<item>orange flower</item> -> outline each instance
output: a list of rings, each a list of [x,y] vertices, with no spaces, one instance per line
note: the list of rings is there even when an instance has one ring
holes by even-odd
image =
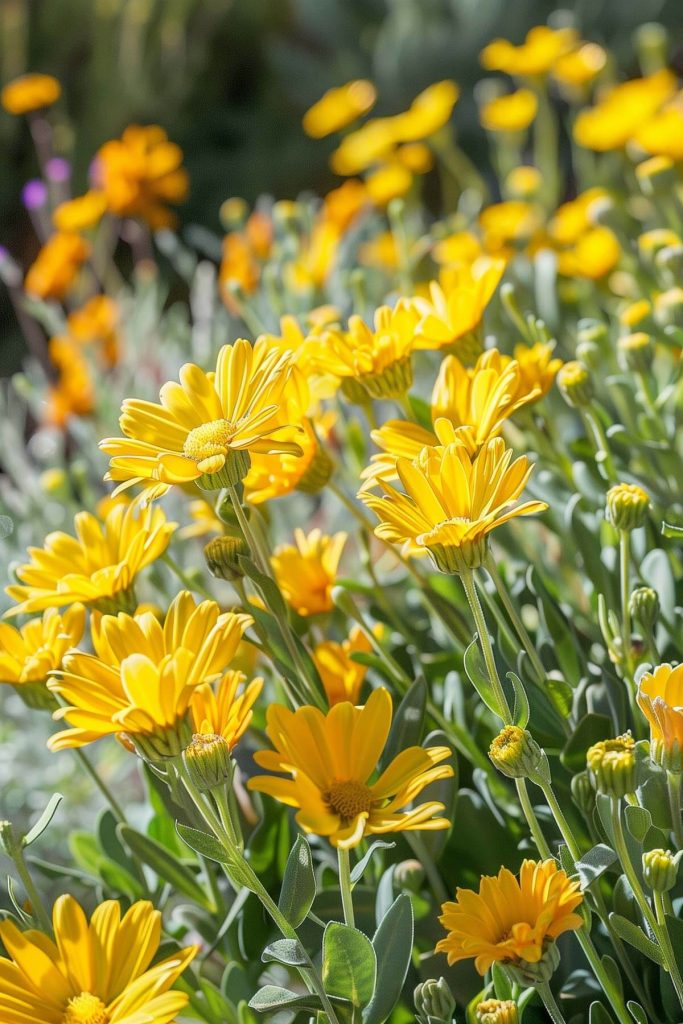
[[[54,426],[63,427],[71,416],[84,416],[90,414],[95,406],[95,396],[93,383],[88,364],[79,350],[69,337],[55,337],[50,340],[48,348],[50,359],[58,370],[58,382],[49,389],[46,420]]]
[[[90,246],[78,234],[67,232],[57,232],[44,244],[26,275],[24,286],[27,293],[45,300],[53,299],[58,300],[63,299],[75,283],[79,270],[90,254]]]
[[[7,112],[14,115],[19,115],[33,112],[50,106],[58,100],[61,94],[61,88],[59,82],[53,76],[36,73],[30,73],[17,78],[5,85],[0,94],[0,101]]]
[[[118,362],[120,345],[118,329],[119,312],[116,302],[107,295],[96,295],[90,299],[81,307],[70,314],[67,319],[67,325],[70,337],[79,343],[101,345],[106,365],[113,366]]]
[[[305,114],[302,121],[305,133],[314,139],[322,138],[347,126],[372,108],[376,100],[376,90],[369,80],[353,80],[340,87],[328,90]]]
[[[359,703],[361,688],[367,672],[367,666],[352,659],[353,653],[369,653],[372,649],[371,642],[358,625],[354,625],[347,639],[340,642],[330,640],[322,642],[315,648],[312,657],[323,684],[330,707],[341,702],[348,701],[355,705]],[[378,623],[372,631],[380,638],[384,627]]]

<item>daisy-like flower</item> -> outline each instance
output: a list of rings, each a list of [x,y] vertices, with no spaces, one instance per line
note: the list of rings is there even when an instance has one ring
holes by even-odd
[[[677,88],[676,76],[667,69],[662,69],[646,77],[634,79],[614,86],[601,96],[596,104],[580,111],[574,123],[573,135],[579,145],[601,152],[623,148],[675,93]]]
[[[519,366],[521,375],[521,386],[528,394],[535,393],[535,397],[529,398],[529,403],[534,402],[549,392],[556,376],[562,365],[562,360],[553,356],[554,348],[554,343],[540,341],[531,346],[521,343],[515,346],[513,355]]]
[[[343,549],[347,539],[347,533],[340,532],[332,536],[323,534],[319,529],[314,529],[307,536],[301,528],[294,531],[295,544],[278,547],[272,556],[271,562],[277,582],[286,600],[300,615],[309,616],[331,611],[333,607],[332,594]]]
[[[82,266],[90,255],[91,247],[80,235],[72,232],[56,232],[43,245],[25,277],[24,285],[26,292],[43,300],[62,300],[74,285]]]
[[[456,441],[440,449],[425,448],[416,460],[398,459],[396,469],[406,493],[401,493],[384,480],[377,481],[383,495],[361,491],[360,498],[381,520],[374,532],[383,540],[402,544],[409,555],[430,554],[438,569],[447,573],[462,573],[477,568],[486,558],[488,533],[512,518],[544,511],[548,506],[542,501],[517,502],[534,468],[524,454],[512,462],[512,452],[501,437],[485,442],[476,458],[472,459],[465,446]]]
[[[199,950],[197,946],[189,946],[152,965],[161,941],[161,914],[147,901],[135,902],[122,918],[119,902],[112,900],[101,903],[88,921],[79,903],[70,895],[63,895],[56,901],[53,911],[54,939],[36,931],[21,932],[11,920],[0,922],[0,938],[9,956],[0,958],[0,1019],[12,1024],[131,1024],[144,1021],[148,1024],[170,1024],[187,1005],[188,995],[171,988]]]
[[[376,311],[373,328],[367,326],[359,316],[349,318],[348,330],[331,329],[322,333],[314,364],[318,372],[341,378],[343,391],[350,400],[363,403],[370,398],[401,397],[412,385],[411,353],[414,347],[415,329],[419,316],[409,303],[401,300],[394,309],[384,305]]]
[[[78,644],[82,637],[85,623],[85,608],[79,604],[75,604],[61,615],[55,608],[48,608],[40,618],[33,619],[19,629],[0,621],[0,682],[13,685],[28,705],[34,707],[55,706],[45,686],[50,672],[60,667],[65,653]]]
[[[28,548],[31,561],[15,570],[20,583],[6,587],[7,594],[20,604],[6,614],[30,613],[81,602],[107,612],[136,606],[132,585],[139,572],[163,554],[176,527],[175,523],[167,521],[162,509],[141,509],[124,501],[112,505],[101,520],[86,511],[79,512],[74,519],[76,537],[59,531],[48,534],[42,548]]]
[[[71,728],[52,736],[48,745],[54,750],[82,746],[108,735],[120,734],[137,743],[147,755],[177,753],[190,732],[187,713],[198,687],[217,679],[233,658],[244,632],[252,622],[251,616],[231,612],[221,613],[217,604],[209,600],[196,604],[191,594],[184,590],[172,603],[162,626],[153,613],[144,612],[131,616],[123,613],[94,619],[92,631],[94,654],[73,651],[64,658],[63,667],[49,682],[49,689],[60,696],[66,705],[55,712],[55,720],[66,719]]]
[[[340,642],[328,640],[317,645],[312,656],[324,687],[330,707],[345,700],[358,705],[361,689],[367,672],[367,666],[352,659],[353,653],[370,653],[372,646],[367,636],[358,625],[354,625],[348,637]],[[382,624],[378,624],[372,629],[377,637],[381,636],[383,629]]]
[[[246,677],[242,672],[232,670],[226,673],[216,688],[208,684],[198,687],[191,700],[190,711],[194,734],[205,735],[218,735],[222,737],[231,751],[249,726],[253,715],[253,706],[261,691],[263,684],[263,678],[253,679],[247,686],[243,687]]]
[[[0,101],[5,110],[12,115],[20,115],[42,110],[54,104],[59,98],[61,94],[61,86],[57,79],[50,75],[35,73],[28,73],[13,80],[5,85],[0,94]]]
[[[415,298],[410,302],[419,317],[416,332],[415,347],[421,349],[438,349],[455,345],[476,329],[481,322],[485,310],[501,280],[506,265],[504,260],[481,257],[472,264],[462,264],[442,270],[441,283],[434,281],[429,285],[430,299]]]
[[[276,750],[256,752],[255,759],[260,768],[290,776],[286,778],[270,775],[253,777],[248,784],[250,789],[269,794],[286,805],[297,808],[296,819],[304,831],[328,838],[333,845],[346,849],[357,846],[364,836],[409,830],[449,828],[448,820],[437,816],[445,809],[442,803],[430,801],[406,810],[429,783],[452,775],[451,765],[442,764],[451,754],[448,747],[411,747],[404,750],[378,775],[377,768],[389,734],[392,716],[391,698],[385,688],[374,690],[364,707],[358,708],[347,702],[337,704],[326,714],[308,705],[295,711],[272,703],[267,711],[267,734]]]
[[[650,726],[650,748],[652,760],[668,770],[677,773],[683,772],[683,665],[673,666],[665,662],[641,676],[638,686],[637,701]]]
[[[458,888],[455,902],[444,903],[440,920],[448,935],[436,945],[437,951],[447,954],[449,965],[474,957],[476,970],[483,976],[494,962],[506,963],[524,969],[541,963],[558,937],[565,932],[580,928],[584,921],[575,911],[583,899],[578,881],[571,881],[552,859],[542,861],[524,860],[518,878],[506,868],[501,868],[497,876],[481,877],[479,892]]]
[[[372,486],[377,479],[396,479],[396,463],[399,458],[416,459],[424,447],[444,445],[457,441],[465,446],[473,457],[486,441],[500,434],[504,423],[518,408],[541,398],[541,385],[534,380],[530,366],[525,372],[517,361],[503,355],[495,348],[482,353],[473,368],[466,368],[456,356],[447,356],[442,362],[431,397],[432,432],[415,423],[394,420],[388,421],[371,433],[372,439],[383,451],[372,456],[370,464],[361,474],[366,486]]]
[[[369,80],[353,80],[339,87],[328,90],[305,114],[303,118],[304,131],[312,138],[322,138],[347,126],[371,109],[376,100],[376,90]]]
[[[251,452],[300,452],[299,446],[289,440],[278,441],[271,436],[283,426],[278,418],[279,406],[290,372],[289,356],[258,342],[254,346],[240,338],[234,344],[223,346],[218,355],[215,373],[206,373],[193,363],[187,363],[180,369],[180,383],[168,382],[160,389],[160,404],[134,399],[124,400],[119,424],[125,437],[104,439],[99,446],[112,457],[107,478],[127,486],[144,483],[147,498],[157,498],[175,484],[186,484],[194,481],[209,491],[238,483],[248,472]]]
[[[576,48],[579,42],[577,34],[573,28],[554,29],[541,24],[530,29],[523,43],[517,46],[504,39],[495,39],[485,47],[480,56],[482,66],[487,70],[501,71],[518,77],[531,78],[547,74],[564,55]]]

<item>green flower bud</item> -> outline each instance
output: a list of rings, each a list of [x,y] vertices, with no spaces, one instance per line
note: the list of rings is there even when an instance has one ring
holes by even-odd
[[[654,355],[654,348],[651,336],[645,332],[640,331],[623,336],[618,340],[617,345],[620,363],[624,369],[634,372],[647,372],[651,367]]]
[[[403,890],[414,893],[418,893],[425,878],[425,872],[421,863],[415,859],[408,859],[397,864],[394,870],[394,880],[397,886]]]
[[[528,777],[534,772],[541,762],[542,758],[542,750],[529,732],[514,725],[509,725],[504,727],[494,739],[489,749],[489,758],[499,771],[510,778],[521,778]]]
[[[209,570],[214,577],[228,581],[232,581],[243,578],[244,574],[239,564],[239,556],[249,556],[249,547],[243,539],[231,536],[220,536],[211,540],[204,548],[204,556]]]
[[[194,734],[190,743],[183,752],[183,759],[188,772],[195,786],[202,792],[208,792],[214,789],[222,788],[229,784],[232,778],[234,768],[228,744],[223,736],[215,734]]]
[[[507,969],[519,983],[525,987],[535,987],[539,984],[549,983],[560,962],[560,953],[554,940],[548,938],[544,945],[542,957],[538,962],[533,963],[522,960],[507,964]]]
[[[630,596],[629,608],[632,619],[636,621],[645,632],[650,633],[656,624],[660,608],[658,593],[651,587],[643,586],[635,589]]]
[[[654,318],[658,325],[663,327],[670,326],[683,327],[683,288],[675,286],[657,295],[654,302]],[[673,272],[683,275],[683,258],[679,258]],[[683,255],[683,246],[676,248],[681,251],[679,255]]]
[[[622,797],[635,791],[636,772],[635,741],[629,732],[614,739],[601,741],[592,746],[587,753],[587,768],[594,788],[600,793],[611,796]]]
[[[646,884],[655,892],[664,893],[673,888],[676,883],[679,863],[683,855],[683,850],[674,855],[670,850],[654,849],[643,853],[642,859],[643,875]]]
[[[417,986],[414,992],[414,1002],[417,1019],[423,1024],[451,1024],[455,1007],[455,1001],[446,980],[442,977],[437,980],[430,979]]]
[[[581,361],[573,360],[564,364],[557,374],[557,384],[566,402],[573,407],[585,407],[591,404],[594,393],[593,383],[588,369]]]
[[[573,776],[570,784],[572,796],[575,803],[584,816],[589,817],[592,815],[595,805],[595,797],[594,790],[587,771],[583,771]]]
[[[606,497],[606,515],[608,520],[616,529],[628,531],[641,527],[644,523],[650,504],[650,499],[646,492],[637,485],[620,483],[610,488]]]

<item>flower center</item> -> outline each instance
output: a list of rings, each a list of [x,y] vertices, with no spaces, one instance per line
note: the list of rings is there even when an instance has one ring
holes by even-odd
[[[63,1017],[63,1024],[109,1024],[110,1019],[105,1005],[99,997],[87,992],[82,992],[81,994],[70,999]]]
[[[202,425],[191,430],[187,436],[183,446],[183,452],[186,457],[198,463],[217,455],[226,455],[235,432],[235,426],[229,421],[225,419],[219,419]]]
[[[337,814],[344,820],[351,820],[361,813],[371,811],[373,804],[373,797],[370,789],[363,784],[354,780],[336,781],[322,794],[324,801],[332,812]]]

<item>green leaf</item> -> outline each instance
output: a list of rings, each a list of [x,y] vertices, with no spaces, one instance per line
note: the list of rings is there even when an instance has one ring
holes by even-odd
[[[464,666],[467,676],[482,700],[491,711],[499,717],[504,718],[503,709],[499,707],[499,703],[493,690],[479,644],[477,636],[466,649],[464,656]]]
[[[371,845],[365,854],[355,866],[351,872],[350,879],[353,884],[357,883],[362,877],[372,857],[377,850],[382,849],[392,849],[396,846],[396,842],[387,842],[380,840],[376,840]]]
[[[420,675],[407,690],[395,713],[387,742],[382,759],[382,767],[386,767],[400,752],[410,746],[419,744],[422,733],[426,710],[428,691],[427,684],[424,676]]]
[[[388,1019],[399,1000],[410,963],[413,943],[413,913],[410,897],[406,894],[400,894],[382,920],[372,940],[377,966],[376,982],[371,1000],[363,1012],[363,1024],[381,1024]]]
[[[161,878],[175,889],[207,909],[211,909],[211,902],[203,888],[198,882],[190,870],[186,867],[161,844],[126,824],[120,824],[117,828],[117,833],[121,840],[135,855]]]
[[[275,962],[289,966],[293,966],[297,967],[302,966],[309,965],[309,959],[301,943],[294,939],[279,939],[270,944],[263,950],[262,957],[263,962]]]
[[[632,836],[641,844],[652,825],[652,817],[647,809],[638,805],[626,805],[624,813],[625,823]]]
[[[595,743],[613,737],[613,729],[612,724],[608,716],[591,712],[582,717],[565,746],[560,756],[561,762],[566,769],[573,773],[585,770],[586,766],[586,755],[589,748]]]
[[[593,847],[577,862],[575,866],[581,880],[582,888],[586,888],[598,879],[609,868],[617,861],[617,855],[612,848],[604,844],[598,844]]]
[[[683,526],[669,523],[662,521],[662,534],[664,537],[683,540]]]
[[[186,825],[176,822],[176,830],[183,841],[193,850],[206,858],[223,864],[228,863],[229,858],[223,847],[215,837]]]
[[[663,967],[663,957],[659,946],[645,935],[641,928],[619,914],[611,913],[608,918],[614,929],[620,937],[658,965]]]
[[[492,980],[495,993],[497,999],[502,1001],[511,1000],[513,997],[513,989],[509,974],[503,965],[499,962],[493,962],[491,969]]]
[[[513,723],[519,727],[524,729],[528,723],[530,715],[530,710],[529,701],[522,683],[520,679],[514,672],[510,671],[505,676],[512,684],[514,692]]]
[[[308,914],[316,895],[316,884],[310,847],[304,836],[298,835],[287,861],[278,905],[280,910],[291,925],[296,928],[302,923]]]
[[[666,927],[669,933],[679,971],[683,971],[683,920],[679,917],[667,914],[665,916]]]
[[[322,1003],[318,997],[309,993],[302,995],[281,987],[272,985],[266,985],[259,990],[248,1003],[249,1007],[259,1012],[276,1012],[287,1010],[297,1012],[302,1010],[314,1013],[322,1009]]]
[[[45,809],[35,824],[24,837],[22,845],[26,847],[30,845],[41,836],[43,832],[47,829],[63,798],[62,794],[56,792],[50,799]]]
[[[329,994],[347,999],[356,1007],[365,1007],[371,1000],[374,992],[377,970],[376,956],[372,943],[362,932],[344,924],[333,922],[326,926],[323,938],[323,980],[325,989]]]
[[[613,1018],[605,1008],[602,1003],[595,1001],[590,1005],[589,1012],[589,1024],[614,1024]]]
[[[629,1000],[626,1004],[628,1010],[636,1022],[636,1024],[649,1024],[649,1021],[646,1012],[640,1004],[633,1000]]]

